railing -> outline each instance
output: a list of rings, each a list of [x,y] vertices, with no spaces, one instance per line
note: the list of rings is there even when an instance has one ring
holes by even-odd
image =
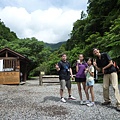
[[[42,87],[43,83],[59,83],[59,76],[57,75],[44,75],[44,72],[41,72],[39,76],[39,85],[41,85]],[[102,73],[98,73],[98,77],[104,75]],[[74,80],[72,80],[70,81],[75,82],[75,78]],[[96,80],[95,78],[96,83],[98,80],[99,79]],[[75,77],[75,75],[72,76]],[[57,80],[55,79],[58,78]],[[52,79],[52,80],[51,81],[51,79]]]
[[[42,87],[43,83],[59,83],[59,76],[57,75],[41,75],[40,73],[39,80],[39,85],[41,85]],[[55,79],[58,78],[57,80]],[[51,81],[51,79],[52,79],[52,80]]]

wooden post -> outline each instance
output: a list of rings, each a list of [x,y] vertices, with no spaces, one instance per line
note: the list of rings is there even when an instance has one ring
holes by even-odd
[[[40,72],[39,79],[39,85],[42,86],[43,84],[42,77],[45,73],[44,72]]]

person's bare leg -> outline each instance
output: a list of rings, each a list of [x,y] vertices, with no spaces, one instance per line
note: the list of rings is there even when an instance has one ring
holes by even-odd
[[[78,82],[77,81],[78,91],[80,98],[81,101],[82,99],[82,95],[81,88],[81,84],[82,83]]]
[[[86,82],[82,82],[83,88],[85,92],[86,85]]]
[[[82,82],[83,88],[87,99],[86,89],[85,91],[86,87],[86,82]]]
[[[85,91],[87,100],[89,100],[89,96],[88,91],[90,87],[88,86],[86,86]]]
[[[71,89],[68,89],[68,93],[70,97],[71,94]]]
[[[91,86],[90,89],[91,96],[92,100],[93,103],[94,101],[94,93],[93,86]]]
[[[63,89],[60,89],[60,95],[62,99],[63,96]]]

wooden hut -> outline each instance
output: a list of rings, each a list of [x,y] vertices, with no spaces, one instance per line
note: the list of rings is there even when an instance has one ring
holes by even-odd
[[[19,84],[21,82],[25,82],[27,78],[28,65],[30,61],[29,59],[22,55],[8,48],[3,48],[5,49],[0,50],[0,84]]]

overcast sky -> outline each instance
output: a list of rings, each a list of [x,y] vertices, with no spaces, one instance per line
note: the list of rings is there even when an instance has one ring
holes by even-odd
[[[5,24],[8,27],[13,31],[16,33],[19,38],[27,38],[36,37],[38,40],[43,41],[49,43],[55,43],[63,41],[66,41],[69,37],[69,35],[72,29],[73,25],[74,22],[78,19],[80,19],[80,14],[82,10],[85,11],[86,11],[87,5],[87,1],[89,0],[0,0],[0,18]]]

